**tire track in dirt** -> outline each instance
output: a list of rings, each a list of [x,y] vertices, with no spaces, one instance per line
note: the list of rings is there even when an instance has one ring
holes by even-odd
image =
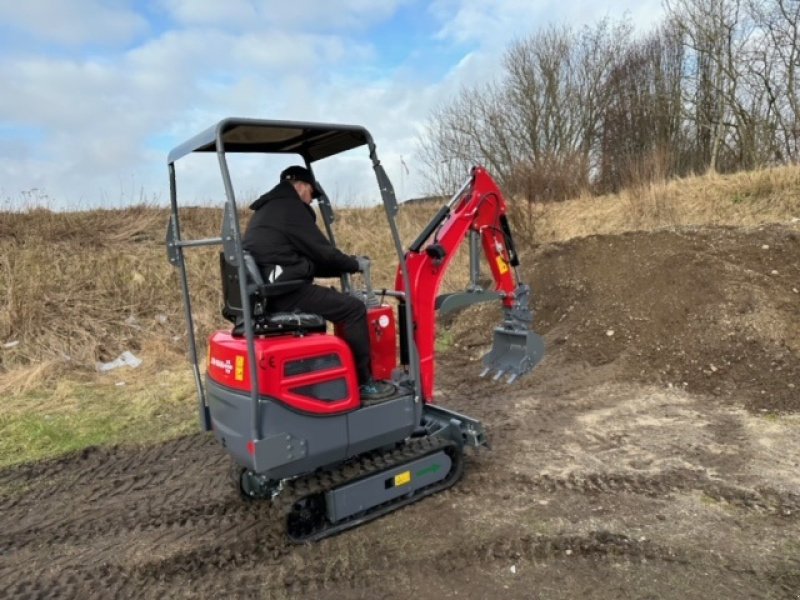
[[[737,508],[794,520],[800,519],[800,494],[767,488],[749,490],[709,479],[705,473],[700,471],[673,470],[652,475],[621,473],[604,473],[574,474],[567,477],[558,477],[546,474],[538,476],[518,473],[510,475],[504,488],[504,494],[510,487],[515,493],[524,494],[533,491],[550,494],[566,491],[589,495],[626,493],[651,497],[667,497],[676,492],[699,491],[715,501],[724,502]],[[470,473],[470,478],[452,490],[457,494],[488,494],[497,483],[495,476],[477,468]]]
[[[254,569],[263,569],[259,584],[262,590],[289,590],[301,597],[320,590],[364,588],[374,583],[374,574],[357,570],[336,562],[317,565],[304,561],[295,567],[277,562],[289,551],[285,545],[270,545],[268,536],[252,535],[253,522],[243,526],[240,520],[230,531],[229,539],[238,538],[238,543],[204,547],[173,556],[170,560],[129,569],[109,564],[94,563],[90,567],[60,569],[55,575],[44,575],[6,585],[1,591],[13,597],[91,597],[95,595],[121,597],[137,595],[154,597],[162,589],[180,589],[180,581],[218,581],[222,575],[226,583],[217,587],[218,593],[233,594],[254,584],[244,575]],[[639,541],[626,535],[607,531],[594,531],[584,535],[521,535],[479,542],[468,548],[459,547],[422,561],[411,559],[393,567],[394,578],[423,569],[444,571],[478,565],[485,568],[497,563],[560,560],[590,559],[634,563],[645,561],[674,564],[683,567],[709,567],[763,579],[769,575],[721,559],[709,560],[649,541]],[[197,596],[214,595],[215,586],[195,588]]]
[[[211,504],[205,509],[192,509],[190,505],[143,518],[152,507],[119,520],[109,519],[96,528],[66,530],[61,541],[82,546],[81,541],[90,542],[85,553],[71,554],[63,561],[49,552],[51,561],[49,571],[58,570],[58,575],[49,575],[29,568],[2,578],[8,583],[2,591],[13,597],[90,597],[89,591],[101,589],[117,597],[157,595],[181,580],[197,577],[214,581],[221,575],[229,582],[218,590],[229,593],[255,585],[262,589],[287,589],[303,594],[322,589],[358,589],[371,585],[371,575],[329,564],[314,568],[306,564],[301,570],[280,562],[293,548],[271,533],[268,524],[271,516],[266,503],[243,504],[234,502]],[[633,562],[644,560],[681,565],[703,565],[781,584],[784,573],[762,573],[723,559],[710,563],[679,550],[648,541],[639,541],[621,533],[595,531],[585,535],[520,535],[489,540],[466,548],[453,549],[437,557],[425,559],[425,569],[445,569],[477,563],[484,566],[509,560],[535,561],[549,559],[585,558]],[[746,508],[765,511],[774,505],[797,506],[798,498],[775,491],[762,496],[710,482],[699,473],[676,471],[655,476],[632,476],[628,474],[594,474],[561,478],[546,475],[535,477],[517,474],[510,478],[507,486],[521,493],[555,493],[567,491],[583,494],[639,494],[649,496],[667,496],[676,491],[696,489]],[[198,530],[213,534],[168,557],[128,567],[109,564],[108,557],[125,533],[137,534],[149,530],[161,533],[160,542],[196,538]],[[478,468],[472,470],[469,478],[448,492],[446,496],[485,495],[492,478]],[[253,569],[273,568],[278,575],[248,582],[246,577],[239,584],[239,575]],[[422,566],[411,559],[396,567],[400,572],[411,574]],[[37,533],[40,537],[53,533],[43,529]]]
[[[304,596],[319,590],[367,589],[374,584],[374,574],[346,561],[314,565],[314,560],[305,560],[301,568],[285,558],[297,550],[271,534],[269,510],[265,503],[241,504],[227,486],[227,458],[213,446],[190,439],[182,460],[175,461],[171,445],[152,451],[142,468],[160,470],[159,475],[139,477],[126,473],[129,493],[96,494],[105,481],[95,479],[92,486],[80,491],[80,497],[96,500],[74,512],[63,520],[63,494],[51,495],[37,506],[36,517],[21,525],[4,517],[0,596],[19,597],[156,597],[177,592],[191,597],[196,581],[203,581],[203,595],[271,590]],[[486,570],[512,559],[526,561],[579,559],[636,563],[641,560],[672,565],[668,568],[707,569],[786,591],[794,584],[792,563],[769,572],[742,566],[736,557],[698,558],[683,550],[609,531],[595,531],[585,535],[531,535],[526,533],[478,542],[467,548],[452,548],[440,556],[421,560],[408,556],[392,570],[411,578],[418,569],[427,572],[469,567],[473,563]],[[676,492],[699,491],[712,498],[757,513],[795,519],[800,507],[799,495],[770,489],[747,490],[712,480],[700,471],[676,470],[656,474],[592,473],[564,477],[488,471],[502,456],[489,454],[489,459],[470,457],[468,477],[443,496],[456,502],[465,495],[489,501],[497,493],[607,495],[626,494],[668,498]],[[135,562],[114,559],[121,544],[144,539],[144,547],[184,546],[162,558],[157,555]],[[119,473],[120,469],[107,465],[104,472]],[[315,552],[313,547],[299,551],[307,556]],[[114,461],[110,452],[104,460]],[[122,460],[127,466],[136,461]]]
[[[213,437],[201,434],[194,434],[166,443],[132,449],[119,447],[103,448],[92,447],[56,460],[27,464],[0,471],[0,488],[17,487],[23,489],[25,493],[11,493],[0,499],[0,509],[5,513],[24,503],[22,510],[27,510],[29,503],[47,498],[51,500],[56,496],[91,502],[124,494],[127,490],[144,489],[147,485],[140,485],[144,478],[158,478],[158,482],[163,483],[175,477],[175,462],[181,462],[186,468],[186,474],[203,470],[226,460],[224,453],[219,453]]]

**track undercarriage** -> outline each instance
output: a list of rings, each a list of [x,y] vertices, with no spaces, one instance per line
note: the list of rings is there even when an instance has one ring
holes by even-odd
[[[249,499],[262,499],[272,502],[279,522],[289,540],[294,543],[320,540],[373,520],[425,497],[453,486],[463,474],[463,447],[448,438],[435,435],[424,435],[412,438],[391,448],[373,451],[351,459],[338,466],[280,482],[265,481],[259,475],[240,467],[234,467],[235,484],[242,496]]]

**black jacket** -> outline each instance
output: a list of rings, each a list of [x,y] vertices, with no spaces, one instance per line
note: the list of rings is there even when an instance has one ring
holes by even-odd
[[[255,211],[243,238],[243,246],[254,258],[267,280],[274,266],[279,265],[282,271],[275,281],[298,280],[310,281],[315,277],[334,277],[346,273],[352,273],[358,271],[358,263],[354,257],[344,254],[333,246],[316,225],[316,215],[313,209],[302,201],[290,182],[283,181],[260,197],[249,207]]]

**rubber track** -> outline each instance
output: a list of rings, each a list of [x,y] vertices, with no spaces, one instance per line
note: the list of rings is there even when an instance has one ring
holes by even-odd
[[[286,534],[289,540],[295,543],[320,540],[342,532],[373,520],[425,497],[453,486],[460,478],[463,472],[463,452],[454,442],[445,439],[432,437],[410,439],[398,448],[383,452],[377,451],[365,454],[337,469],[327,470],[292,480],[285,487],[275,500],[279,512],[281,525],[286,527]],[[299,539],[294,537],[288,529],[288,521],[295,504],[303,498],[317,495],[368,476],[401,466],[420,458],[446,449],[453,463],[449,474],[445,479],[418,490],[410,497],[402,497],[375,507],[363,513]]]

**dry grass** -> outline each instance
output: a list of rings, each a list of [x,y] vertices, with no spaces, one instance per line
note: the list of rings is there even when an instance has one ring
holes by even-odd
[[[122,210],[58,213],[37,209],[26,212],[0,214],[0,344],[20,342],[12,348],[0,348],[0,391],[21,390],[62,377],[65,370],[92,373],[96,361],[112,360],[124,349],[139,354],[156,345],[160,363],[184,361],[185,330],[176,270],[167,263],[163,243],[168,211],[140,206]],[[539,205],[528,211],[527,207],[511,206],[520,248],[580,236],[692,224],[752,225],[800,218],[800,167],[786,167],[726,176],[713,175],[641,186],[614,196],[584,197],[556,204]],[[376,286],[393,286],[396,261],[382,207],[338,210],[336,227],[338,243],[352,253],[372,256],[375,265],[374,276]],[[187,255],[198,330],[201,335],[220,325],[216,249],[188,250]],[[220,210],[192,208],[182,211],[181,218],[187,239],[218,235]],[[410,205],[401,210],[398,223],[405,243],[409,243],[438,208],[437,201]],[[442,287],[447,290],[462,287],[467,279],[467,252],[464,244]]]
[[[20,342],[12,348],[0,348],[0,391],[25,390],[61,377],[66,370],[92,374],[96,361],[112,360],[124,349],[139,354],[158,348],[153,354],[163,364],[184,361],[185,329],[176,271],[167,262],[163,243],[168,211],[140,206],[122,210],[56,213],[41,209],[0,215],[0,344]],[[616,195],[596,198],[584,197],[561,203],[534,207],[531,211],[512,205],[520,247],[586,235],[692,224],[752,225],[800,218],[800,167],[786,167],[726,176],[714,175],[642,186]],[[375,265],[374,278],[377,286],[393,286],[396,261],[382,207],[338,210],[336,227],[338,243],[352,253],[372,256]],[[198,330],[201,336],[220,325],[216,249],[188,250],[187,255]],[[218,235],[220,210],[192,208],[183,211],[181,217],[187,239]],[[399,226],[405,243],[409,243],[438,208],[437,201],[406,206],[399,214]],[[447,290],[462,287],[467,279],[467,252],[464,244],[442,287]]]
[[[23,212],[0,212],[0,392],[5,400],[0,422],[0,465],[52,455],[91,444],[157,440],[195,428],[194,388],[186,360],[186,335],[177,271],[167,262],[164,241],[168,210],[139,206],[123,210],[58,213],[39,208]],[[693,224],[752,225],[800,218],[800,168],[785,168],[726,176],[709,176],[639,187],[615,196],[584,198],[532,208],[512,202],[511,213],[519,249],[525,255],[532,245],[587,235]],[[372,256],[376,287],[393,287],[397,262],[382,207],[341,209],[337,212],[336,235],[340,246],[352,253]],[[226,326],[220,315],[217,249],[203,248],[186,252],[199,340],[211,331]],[[181,213],[185,239],[218,236],[221,210],[190,208]],[[441,205],[435,201],[404,206],[397,220],[405,244],[409,244]],[[443,292],[464,287],[468,277],[468,252],[464,243],[443,284]],[[128,349],[144,360],[138,369],[122,368],[103,375],[96,372],[95,362],[111,360]],[[448,344],[446,337],[440,340],[440,349]]]
[[[536,242],[545,243],[596,234],[611,234],[637,230],[650,230],[669,226],[708,225],[753,226],[765,223],[784,222],[800,217],[800,167],[792,166],[728,175],[709,174],[705,176],[641,185],[614,195],[595,197],[586,196],[557,204],[538,205],[532,212]]]

